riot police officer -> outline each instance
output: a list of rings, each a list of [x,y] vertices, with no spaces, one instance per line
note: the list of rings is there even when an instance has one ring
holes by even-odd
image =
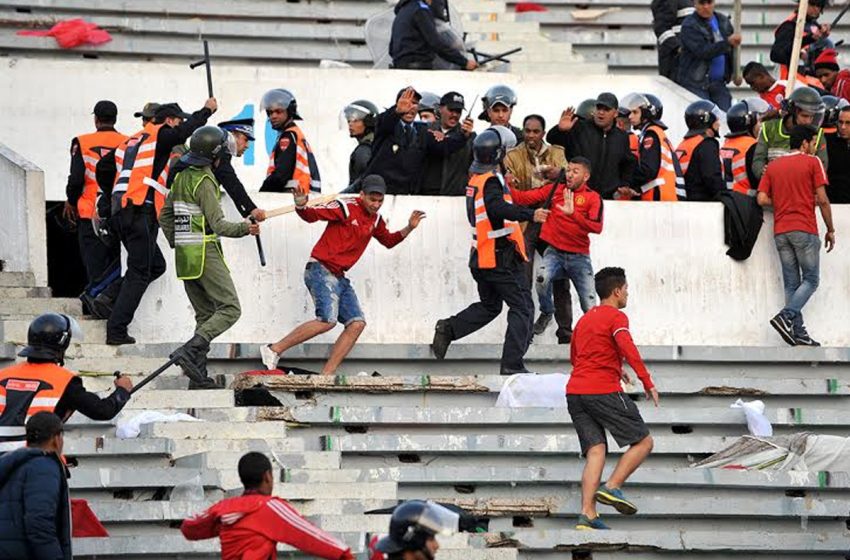
[[[718,195],[725,189],[720,160],[720,146],[718,141],[721,113],[716,104],[707,100],[700,100],[689,105],[685,112],[685,120],[688,131],[676,150],[684,177],[686,194],[689,201],[707,201],[716,200]]]
[[[479,114],[478,118],[495,126],[503,126],[509,128],[514,134],[517,143],[521,143],[524,138],[524,133],[522,128],[514,126],[510,123],[513,109],[518,101],[517,95],[513,89],[505,85],[496,85],[487,90],[482,98],[483,112]]]
[[[388,556],[388,560],[433,560],[440,545],[436,535],[451,535],[459,530],[459,515],[440,504],[418,500],[409,500],[396,507],[390,519],[389,534],[377,542],[375,548]]]
[[[279,88],[268,91],[262,98],[261,109],[265,112],[272,126],[279,134],[268,163],[266,177],[260,189],[261,192],[294,192],[299,190],[304,193],[311,191],[321,193],[321,178],[315,157],[308,141],[296,122],[302,120],[298,112],[297,101],[293,93],[286,89]]]
[[[732,105],[726,115],[727,126],[730,131],[721,149],[721,157],[725,181],[727,190],[731,190],[752,197],[756,196],[759,180],[753,170],[753,158],[763,116],[771,110],[770,104],[759,98],[750,98]]]
[[[357,145],[350,155],[349,166],[349,186],[355,185],[366,173],[372,154],[372,146],[374,141],[376,121],[379,111],[375,104],[367,100],[359,99],[347,105],[343,110],[342,116],[346,123],[350,137],[356,139]]]

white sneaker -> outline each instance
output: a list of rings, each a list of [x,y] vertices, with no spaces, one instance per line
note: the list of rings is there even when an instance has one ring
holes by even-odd
[[[277,366],[280,356],[271,349],[269,345],[261,345],[260,350],[261,358],[264,365],[268,370],[273,370],[277,369]]]

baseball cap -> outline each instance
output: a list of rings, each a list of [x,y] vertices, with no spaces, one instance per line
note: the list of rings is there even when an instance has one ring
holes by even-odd
[[[160,106],[160,104],[155,102],[149,102],[144,105],[142,110],[134,113],[134,117],[139,118],[153,118]]]
[[[101,100],[96,103],[93,110],[93,114],[99,118],[110,120],[113,120],[117,118],[117,108],[116,104],[108,100]]]
[[[619,105],[617,97],[612,93],[606,92],[601,94],[597,97],[596,104],[598,106],[603,106],[609,109],[618,109]]]
[[[450,91],[442,96],[440,100],[440,105],[452,110],[465,110],[465,101],[463,96],[459,93],[454,91]]]
[[[177,117],[185,119],[190,117],[191,115],[183,111],[179,104],[171,102],[173,103],[166,103],[161,105],[156,109],[155,118],[160,119],[171,117]]]
[[[380,175],[372,174],[364,177],[361,183],[361,191],[368,194],[371,193],[375,193],[386,194],[386,185],[384,179]]]

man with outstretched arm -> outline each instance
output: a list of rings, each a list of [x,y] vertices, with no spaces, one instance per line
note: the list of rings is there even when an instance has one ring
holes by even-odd
[[[579,320],[574,331],[571,347],[572,372],[566,388],[568,409],[579,439],[582,454],[586,459],[582,480],[581,512],[576,527],[580,530],[609,530],[597,515],[596,502],[611,506],[623,515],[634,515],[638,508],[623,495],[621,488],[628,478],[647,458],[653,447],[653,441],[636,405],[622,390],[621,381],[632,382],[622,366],[623,359],[631,366],[642,383],[647,396],[658,406],[659,399],[657,391],[630,334],[628,317],[620,310],[626,307],[629,294],[625,271],[621,268],[608,267],[601,270],[595,275],[595,287],[601,303],[589,311]],[[629,446],[605,484],[600,485],[607,452],[607,430],[620,447]]]
[[[305,222],[327,221],[328,225],[313,250],[305,271],[305,282],[315,305],[316,318],[300,325],[289,334],[274,344],[260,346],[263,364],[270,370],[276,369],[280,355],[288,349],[332,329],[339,321],[345,328],[337,339],[321,374],[332,375],[353,347],[366,326],[365,318],[353,287],[344,274],[358,262],[373,237],[387,248],[393,248],[404,240],[419,224],[426,214],[417,210],[412,213],[406,227],[396,232],[390,232],[379,212],[384,200],[387,185],[379,175],[368,175],[362,180],[360,196],[355,199],[338,200],[322,206],[307,206],[308,197],[305,191],[298,191],[295,196],[296,212]]]

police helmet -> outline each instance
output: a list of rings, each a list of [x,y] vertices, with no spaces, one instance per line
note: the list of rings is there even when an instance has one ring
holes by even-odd
[[[621,106],[626,107],[631,111],[640,109],[641,115],[641,123],[652,122],[659,122],[663,114],[663,106],[660,100],[655,96],[650,94],[634,93],[630,93],[621,101]]]
[[[731,106],[726,115],[726,122],[730,132],[727,137],[732,138],[747,135],[755,136],[755,127],[770,109],[770,105],[761,98],[754,97],[746,99]]]
[[[360,99],[352,102],[343,109],[343,117],[346,122],[354,120],[362,120],[368,130],[374,130],[376,124],[376,120],[379,113],[378,107],[368,100]]]
[[[488,129],[477,135],[473,143],[473,154],[474,160],[470,168],[471,173],[484,173],[492,171],[500,164],[507,151],[501,133],[494,127]]]
[[[838,122],[839,114],[843,108],[850,106],[850,103],[845,99],[830,95],[822,96],[822,100],[824,104],[824,110],[823,127],[836,127]]]
[[[302,120],[298,114],[297,109],[297,101],[293,93],[286,89],[280,88],[270,90],[263,95],[261,102],[261,110],[265,112],[271,109],[282,109],[286,110],[290,120]]]
[[[478,118],[485,121],[489,122],[489,117],[487,113],[490,108],[497,104],[502,104],[512,109],[517,104],[517,96],[513,89],[505,85],[497,85],[490,87],[482,98],[483,111]]]
[[[27,346],[19,352],[19,356],[33,359],[46,360],[63,365],[65,353],[73,338],[79,341],[84,340],[83,332],[76,320],[64,314],[46,313],[39,316],[30,323],[27,336]]]
[[[443,506],[430,501],[411,500],[403,503],[396,507],[390,519],[389,534],[377,542],[375,547],[378,551],[388,554],[396,554],[405,551],[422,552],[428,560],[434,558],[427,547],[427,541],[438,535],[449,535],[458,531],[459,515]]]
[[[216,126],[207,125],[194,131],[189,140],[189,152],[184,157],[186,162],[192,165],[210,165],[225,152],[229,151],[228,146],[228,133]]]
[[[421,98],[418,105],[418,113],[427,112],[432,112],[436,114],[439,108],[441,97],[431,92],[422,91],[421,94]]]
[[[592,120],[593,118],[597,103],[597,100],[594,98],[590,98],[581,102],[576,110],[576,116],[581,119],[586,120]]]
[[[812,126],[819,127],[824,115],[825,107],[820,95],[813,87],[804,86],[794,90],[782,103],[782,109],[784,114],[791,115],[796,119],[796,115],[798,111],[802,111],[814,114],[815,119]]]
[[[707,100],[700,100],[690,104],[686,109],[684,115],[686,125],[689,129],[686,135],[688,137],[703,133],[710,128],[721,119],[722,113],[715,103]]]

